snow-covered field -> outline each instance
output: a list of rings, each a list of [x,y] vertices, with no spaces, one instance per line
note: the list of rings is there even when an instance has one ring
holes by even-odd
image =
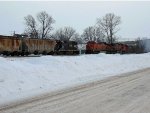
[[[24,57],[16,58],[6,58],[0,57],[0,105],[4,104],[18,100],[27,98],[36,95],[51,91],[53,91],[64,88],[72,86],[79,84],[82,84],[91,81],[98,80],[111,76],[117,75],[123,73],[132,71],[144,68],[150,67],[150,53],[142,54],[132,54],[128,55],[112,54],[113,55],[108,54],[104,54],[100,53],[102,54],[91,55],[71,56],[50,56],[34,57],[30,57],[22,58]]]

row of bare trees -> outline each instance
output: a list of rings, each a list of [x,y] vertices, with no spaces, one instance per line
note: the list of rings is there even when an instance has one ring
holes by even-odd
[[[44,11],[37,14],[37,20],[39,21],[34,20],[36,19],[31,15],[29,15],[25,17],[24,16],[26,28],[25,30],[25,34],[32,36],[30,37],[39,38],[44,38],[48,37],[49,34],[52,29],[52,25],[55,21],[49,14]]]
[[[69,41],[70,40],[74,40],[80,43],[88,41],[104,42],[113,43],[116,41],[117,37],[116,33],[118,32],[119,28],[120,27],[118,27],[121,22],[121,18],[112,13],[109,13],[104,16],[105,17],[99,18],[98,17],[96,24],[92,26],[90,26],[84,29],[83,33],[80,36],[73,27],[64,27],[57,30],[52,34],[51,32],[53,29],[52,24],[54,24],[55,20],[46,12],[44,11],[37,14],[36,19],[31,15],[29,15],[24,18],[26,27],[25,32],[25,34],[29,35],[34,38],[52,38],[56,39]]]

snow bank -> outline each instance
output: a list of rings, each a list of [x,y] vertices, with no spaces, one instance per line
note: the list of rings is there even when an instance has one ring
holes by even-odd
[[[136,70],[144,68],[150,67],[150,53],[145,54],[125,55],[115,54],[111,55],[107,54],[88,55],[74,56],[50,56],[34,57],[30,57],[22,58],[24,57],[16,58],[6,58],[0,57],[0,105],[17,100],[23,99],[38,94],[56,90],[75,85],[85,83],[91,81],[102,79],[106,77],[113,76],[119,74]]]

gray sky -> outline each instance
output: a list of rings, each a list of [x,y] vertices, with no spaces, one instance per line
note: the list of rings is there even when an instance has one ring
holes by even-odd
[[[150,1],[146,2],[123,2],[115,1],[117,2],[109,1],[111,2],[97,1],[79,1],[75,2],[71,1],[70,2],[64,1],[59,2],[49,1],[42,2],[42,1],[37,2],[33,1],[19,2],[2,2],[1,0],[0,5],[0,18],[1,16],[0,23],[0,34],[7,35],[8,35],[12,34],[14,30],[18,33],[22,33],[23,32],[25,27],[24,24],[24,17],[29,14],[33,15],[35,17],[37,13],[41,11],[45,11],[49,13],[56,21],[54,25],[53,26],[55,31],[58,28],[66,26],[70,26],[74,28],[81,34],[83,31],[83,29],[96,23],[96,19],[103,16],[107,13],[113,13],[121,17],[122,22],[120,26],[121,30],[117,34],[123,38],[135,38],[139,36],[144,37],[150,37]]]

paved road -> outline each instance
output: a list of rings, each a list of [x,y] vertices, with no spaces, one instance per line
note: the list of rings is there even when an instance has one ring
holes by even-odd
[[[33,98],[28,101],[25,101],[21,103],[17,103],[0,109],[0,113],[150,113],[150,69],[145,69],[138,71],[134,72],[125,74],[120,76],[111,77],[104,80],[98,81],[80,86],[63,90],[58,92],[47,94],[39,97]]]

